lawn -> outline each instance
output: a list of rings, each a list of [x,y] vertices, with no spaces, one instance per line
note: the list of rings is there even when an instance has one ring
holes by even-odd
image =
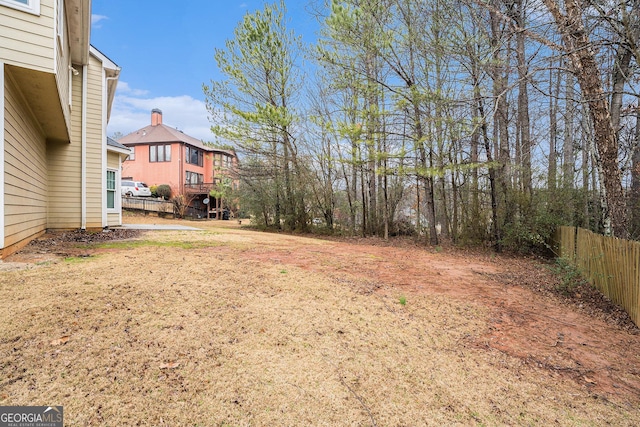
[[[619,325],[607,316],[536,289],[537,283],[555,280],[541,261],[418,246],[408,242],[390,244],[377,240],[327,240],[246,230],[233,222],[195,222],[200,231],[147,231],[127,240],[68,244],[43,250],[42,242],[1,264],[0,277],[0,405],[64,405],[65,425],[148,425],[187,426],[300,425],[640,425],[640,339],[635,328]],[[157,218],[126,218],[130,221],[172,222]]]

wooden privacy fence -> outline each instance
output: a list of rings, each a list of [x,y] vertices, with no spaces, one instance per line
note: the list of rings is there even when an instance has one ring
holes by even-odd
[[[149,198],[122,196],[122,209],[141,210],[148,212],[158,212],[158,213],[174,215],[174,206],[173,202]]]
[[[556,240],[558,244],[558,254],[578,269],[583,276],[593,284],[614,303],[619,305],[626,310],[636,325],[640,325],[640,242],[631,241],[599,235],[585,229],[562,226],[556,232]]]

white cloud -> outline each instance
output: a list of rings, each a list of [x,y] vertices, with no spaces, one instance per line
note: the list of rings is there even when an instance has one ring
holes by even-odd
[[[139,89],[135,89],[131,88],[127,82],[119,81],[118,80],[117,93],[120,94],[126,94],[131,96],[138,97],[147,95],[150,91]]]
[[[104,20],[108,20],[109,19],[108,16],[95,14],[92,14],[91,17],[91,22],[93,27],[96,28],[100,28],[101,26],[100,22]]]
[[[147,98],[143,96],[148,92],[131,89],[125,82],[119,82],[111,113],[108,129],[108,135],[110,136],[117,132],[126,135],[150,124],[151,120],[151,110],[158,107],[163,113],[163,124],[179,129],[189,136],[206,141],[214,141],[215,138],[210,129],[211,124],[208,119],[208,113],[205,102],[186,95],[171,97],[161,97]]]

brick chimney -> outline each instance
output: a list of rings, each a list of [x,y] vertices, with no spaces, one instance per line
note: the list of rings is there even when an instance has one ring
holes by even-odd
[[[156,108],[152,110],[151,115],[151,122],[152,126],[156,126],[160,124],[162,124],[162,110]]]

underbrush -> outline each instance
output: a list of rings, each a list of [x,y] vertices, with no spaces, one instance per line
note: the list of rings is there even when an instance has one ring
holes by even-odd
[[[577,289],[586,286],[591,286],[589,282],[585,279],[583,277],[577,268],[563,258],[556,258],[555,263],[549,267],[559,280],[555,287],[558,292],[563,295],[569,297],[575,294]]]

